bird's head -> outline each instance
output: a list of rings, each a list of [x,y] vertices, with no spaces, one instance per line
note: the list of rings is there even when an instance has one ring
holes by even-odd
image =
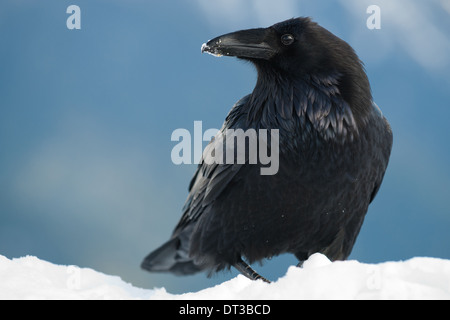
[[[299,17],[281,22],[267,28],[256,28],[229,33],[215,38],[202,45],[202,51],[218,56],[233,56],[253,62],[257,67],[267,65],[267,61],[279,71],[290,73],[315,73],[332,69],[344,69],[348,72],[348,67],[355,63],[359,64],[359,60],[353,50],[347,43],[308,18]]]
[[[202,51],[218,56],[233,56],[250,61],[255,65],[261,78],[275,76],[290,79],[301,78],[306,75],[327,80],[330,76],[334,76],[342,96],[356,112],[365,105],[371,105],[366,101],[371,99],[370,86],[362,64],[352,47],[344,41],[308,18],[302,17],[287,20],[266,28],[249,29],[230,33],[217,37],[202,45]],[[358,101],[363,96],[368,98],[363,101]]]

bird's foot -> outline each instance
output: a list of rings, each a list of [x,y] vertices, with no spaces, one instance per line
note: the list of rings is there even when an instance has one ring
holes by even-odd
[[[246,263],[241,259],[239,259],[239,260],[234,266],[239,272],[248,278],[252,280],[261,280],[267,283],[270,283],[270,281],[260,275],[254,270],[251,267],[251,266]]]

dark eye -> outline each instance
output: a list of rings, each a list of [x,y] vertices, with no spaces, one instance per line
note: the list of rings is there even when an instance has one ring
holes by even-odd
[[[293,43],[295,39],[294,38],[291,34],[285,34],[281,36],[281,41],[283,45],[289,45]]]

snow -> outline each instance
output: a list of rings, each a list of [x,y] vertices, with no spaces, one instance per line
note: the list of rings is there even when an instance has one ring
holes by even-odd
[[[209,50],[211,48],[206,44],[208,43],[203,43],[201,47],[201,52],[203,53],[205,52],[216,57],[222,57],[223,55],[219,53],[214,51],[215,52],[213,52]]]
[[[252,281],[240,275],[214,287],[195,292],[178,295],[168,293],[164,288],[148,289],[137,288],[123,281],[119,277],[107,275],[88,268],[56,265],[31,256],[14,259],[9,259],[0,255],[0,299],[152,299],[241,299],[245,300],[274,299],[450,299],[450,260],[422,257],[418,257],[404,261],[367,264],[352,260],[331,262],[322,254],[313,254],[304,264],[302,268],[290,267],[285,275],[269,284],[261,281]]]

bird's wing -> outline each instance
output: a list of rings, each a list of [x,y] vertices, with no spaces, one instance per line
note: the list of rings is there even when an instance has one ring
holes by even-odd
[[[189,185],[189,194],[183,208],[183,213],[181,218],[174,231],[174,237],[188,225],[196,221],[221,194],[226,187],[231,183],[244,164],[221,164],[209,161],[208,158],[217,143],[220,143],[220,139],[213,139],[204,150],[202,160],[198,166],[196,171]],[[246,112],[242,108],[249,99],[249,95],[240,100],[235,104],[218,134],[219,135],[227,129],[237,126],[241,127],[241,122],[247,116]]]

